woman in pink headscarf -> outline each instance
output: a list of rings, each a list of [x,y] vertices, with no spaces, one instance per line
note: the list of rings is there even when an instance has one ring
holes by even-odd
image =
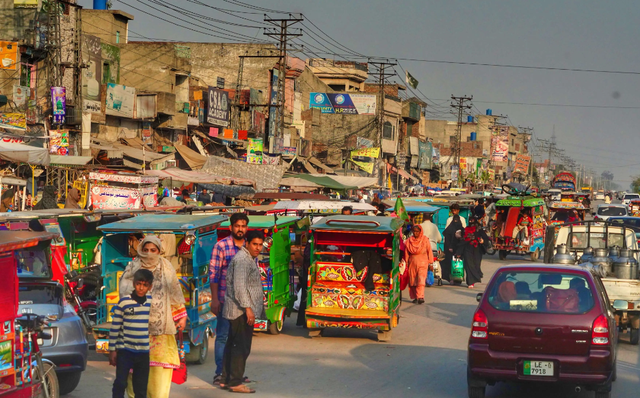
[[[405,243],[406,247],[404,253],[404,259],[408,266],[409,277],[410,297],[414,303],[424,304],[424,291],[429,268],[434,262],[432,249],[428,237],[425,236],[420,225],[414,225],[412,229],[413,234]]]

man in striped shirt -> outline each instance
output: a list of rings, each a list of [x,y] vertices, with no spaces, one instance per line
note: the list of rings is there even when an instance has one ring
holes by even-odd
[[[147,294],[153,283],[153,273],[145,269],[140,269],[133,275],[134,290],[130,295],[121,297],[119,303],[113,308],[112,325],[109,335],[109,364],[116,367],[116,377],[113,385],[112,398],[124,398],[129,374],[133,369],[132,381],[135,398],[146,398],[150,364],[149,351],[149,314],[151,303],[151,296]]]

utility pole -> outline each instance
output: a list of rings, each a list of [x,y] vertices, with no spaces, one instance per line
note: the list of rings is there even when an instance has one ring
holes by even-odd
[[[270,131],[270,136],[277,137],[282,137],[284,132],[285,90],[288,42],[289,38],[302,36],[302,31],[298,29],[294,31],[289,27],[303,21],[302,15],[296,18],[291,13],[288,18],[275,19],[269,18],[265,13],[264,21],[274,26],[274,28],[264,28],[264,35],[278,39],[279,57],[278,80],[276,103],[278,107],[276,115],[276,119],[274,125],[275,131],[272,135]],[[273,140],[269,140],[269,149],[271,153],[274,146]]]
[[[231,127],[237,135],[237,133],[240,127],[240,94],[242,89],[244,64],[245,56],[239,56],[239,66],[237,79],[235,91],[234,101],[232,106],[232,110]]]
[[[370,64],[378,68],[378,71],[379,99],[377,121],[377,139],[376,141],[380,150],[378,159],[383,159],[383,153],[382,144],[384,128],[385,100],[385,82],[387,77],[395,76],[396,72],[387,72],[387,67],[391,68],[398,64],[386,61],[387,62],[379,61],[369,61]],[[379,185],[385,185],[385,173],[380,173]],[[376,166],[373,171],[378,170]]]
[[[457,164],[459,177],[458,180],[458,187],[461,183],[460,154],[461,156],[461,136],[464,111],[464,109],[471,109],[472,105],[466,103],[473,99],[473,96],[467,97],[468,96],[456,97],[451,94],[451,100],[453,101],[450,105],[452,108],[457,109],[458,115],[458,120],[456,136],[455,155],[455,163]]]

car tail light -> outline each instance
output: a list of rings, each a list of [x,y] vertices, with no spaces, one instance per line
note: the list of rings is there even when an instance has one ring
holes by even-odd
[[[609,328],[608,321],[605,315],[601,314],[593,323],[592,334],[592,344],[597,345],[609,345]]]
[[[471,337],[481,339],[487,339],[488,335],[488,321],[486,316],[482,310],[477,310],[474,315],[473,320],[471,332]]]

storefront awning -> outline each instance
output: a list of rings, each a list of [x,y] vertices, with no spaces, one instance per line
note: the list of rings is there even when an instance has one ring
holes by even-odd
[[[93,158],[92,156],[68,156],[54,155],[50,155],[50,165],[63,166],[83,166],[89,163]]]
[[[377,178],[329,175],[315,174],[295,174],[291,173],[286,176],[289,177],[294,177],[306,180],[327,188],[339,190],[356,189],[372,186],[377,184]]]
[[[173,144],[178,152],[187,163],[192,170],[198,170],[202,168],[206,161],[207,157],[200,154],[188,147],[184,145],[178,144]]]
[[[244,178],[238,178],[214,175],[200,171],[186,170],[175,168],[170,168],[163,170],[147,170],[145,174],[155,176],[161,179],[171,179],[188,183],[209,184],[235,185],[250,186],[255,187],[255,181]]]
[[[418,183],[421,181],[417,178],[411,175],[405,171],[401,169],[398,169],[399,175],[406,179],[410,179]]]
[[[0,141],[0,158],[11,162],[47,166],[50,164],[50,156],[47,148],[40,148],[18,143]]]
[[[314,157],[310,157],[308,160],[309,162],[318,167],[322,169],[327,173],[335,174],[335,172],[333,169],[328,166],[324,164]]]

